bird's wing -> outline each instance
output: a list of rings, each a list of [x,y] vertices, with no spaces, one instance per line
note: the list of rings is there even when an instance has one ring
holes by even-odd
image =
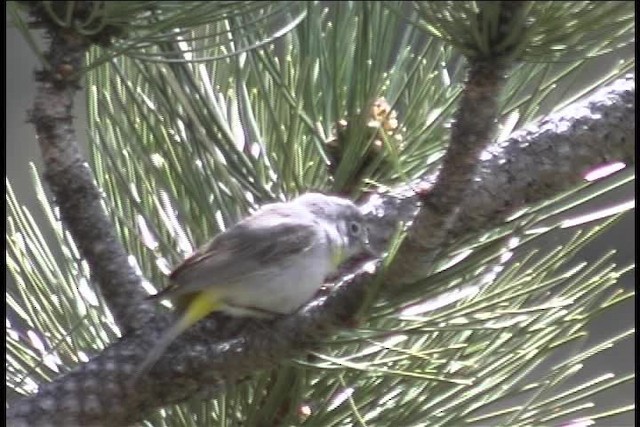
[[[252,216],[250,221],[244,220],[218,236],[209,244],[198,250],[177,266],[170,276],[172,285],[152,297],[155,299],[164,299],[192,293],[205,289],[232,285],[269,265],[276,265],[288,257],[308,250],[313,244],[315,233],[313,219],[307,215],[290,211],[276,214],[267,210],[262,210]]]

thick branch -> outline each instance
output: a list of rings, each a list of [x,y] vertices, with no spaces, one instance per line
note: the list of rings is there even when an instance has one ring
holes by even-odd
[[[235,319],[216,314],[199,323],[178,339],[148,374],[133,383],[131,379],[138,365],[170,320],[165,316],[158,316],[139,330],[126,336],[89,362],[51,383],[43,385],[37,394],[12,404],[7,413],[8,425],[121,425],[139,420],[148,412],[161,406],[182,401],[195,395],[206,397],[260,369],[273,367],[280,361],[311,348],[350,318],[357,310],[375,276],[371,262],[366,268],[354,268],[355,276],[347,277],[327,296],[316,299],[299,312],[267,323],[249,319]],[[466,193],[457,219],[450,228],[446,241],[480,232],[501,223],[516,209],[542,201],[572,188],[583,180],[584,172],[605,162],[618,161],[634,164],[635,130],[635,87],[633,78],[620,80],[598,92],[587,100],[546,118],[487,150],[476,177],[474,190]],[[421,183],[415,183],[386,194],[375,195],[365,205],[372,227],[372,243],[384,249],[399,220],[411,219],[421,198],[411,190]],[[385,285],[402,278],[392,277]]]
[[[424,196],[422,205],[396,255],[402,262],[392,264],[387,272],[390,277],[401,277],[407,282],[418,280],[426,275],[429,267],[437,255],[436,249],[442,245],[459,214],[459,208],[473,184],[480,154],[492,140],[497,128],[499,101],[506,78],[506,72],[512,63],[511,51],[524,40],[524,21],[522,13],[525,6],[524,2],[505,1],[500,3],[498,15],[498,33],[492,36],[486,54],[478,47],[477,55],[468,58],[469,68],[452,126],[451,137],[435,183]],[[480,4],[477,16],[470,19],[477,19],[477,23],[481,28],[484,24],[483,13],[492,13],[484,9],[486,5]],[[492,33],[485,27],[481,36],[488,36]],[[497,45],[506,47],[497,51]]]
[[[467,194],[449,238],[456,238],[469,233],[486,230],[502,222],[504,218],[518,209],[543,201],[583,183],[585,174],[593,168],[612,162],[622,162],[628,165],[635,165],[635,77],[628,76],[600,89],[583,101],[575,103],[516,132],[506,141],[491,146],[485,151],[474,185]]]
[[[52,68],[37,73],[36,97],[30,119],[34,124],[45,167],[44,176],[59,208],[62,220],[70,232],[84,259],[88,262],[92,277],[119,327],[125,332],[139,327],[147,322],[155,309],[151,304],[142,302],[146,294],[141,284],[141,279],[128,262],[128,255],[115,233],[115,228],[102,205],[102,197],[86,160],[80,151],[72,117],[73,98],[79,87],[75,73],[83,64],[84,56],[89,46],[88,41],[78,35],[55,28],[49,31],[50,41],[50,50],[46,56]]]
[[[391,264],[388,273],[390,277],[403,277],[410,281],[424,277],[424,266],[430,265],[435,255],[434,249],[440,247],[448,232],[458,215],[458,209],[471,185],[478,163],[479,155],[490,141],[497,127],[498,101],[505,81],[504,70],[492,61],[474,61],[471,65],[452,128],[450,143],[442,163],[441,169],[433,186],[424,196],[422,205],[414,220],[410,231],[399,248],[397,256],[403,262]],[[409,277],[409,272],[416,272]]]

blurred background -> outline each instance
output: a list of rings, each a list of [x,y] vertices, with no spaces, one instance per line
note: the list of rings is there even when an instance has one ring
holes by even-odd
[[[42,169],[39,149],[35,137],[33,126],[26,122],[27,112],[32,105],[35,88],[33,73],[38,64],[36,58],[18,31],[7,23],[6,33],[6,177],[11,183],[19,201],[31,210],[37,223],[42,218],[33,187],[29,163],[33,162],[40,173]],[[610,250],[615,249],[617,253],[614,258],[618,266],[627,266],[635,261],[635,212],[631,211],[610,229],[594,240],[575,260],[594,261]],[[613,348],[591,358],[585,368],[573,378],[572,383],[606,374],[610,372],[619,375],[634,371],[635,351],[634,339],[630,338]],[[607,311],[591,326],[589,339],[583,344],[590,346],[631,328],[635,321],[635,306],[633,300],[619,305],[617,309]],[[608,207],[626,200],[635,200],[634,184],[630,183],[579,208],[575,213]],[[634,401],[634,384],[630,383],[601,394],[595,399],[595,403],[603,409],[616,407]],[[76,128],[82,143],[86,144],[87,125],[84,94],[79,93],[74,110]],[[634,426],[634,413],[626,413],[600,420],[597,425],[608,426]],[[609,55],[601,59],[602,69],[588,70],[595,76],[601,74],[616,58]],[[632,271],[621,278],[620,286],[632,289],[635,283],[635,273]],[[550,234],[544,244],[554,248],[563,241],[563,235]],[[7,287],[12,286],[11,276],[6,272]],[[627,55],[634,55],[634,46],[628,46]],[[571,229],[558,232],[572,233]]]

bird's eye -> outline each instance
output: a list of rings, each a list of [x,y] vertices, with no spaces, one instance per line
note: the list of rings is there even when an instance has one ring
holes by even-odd
[[[360,234],[362,230],[362,227],[360,223],[356,222],[350,222],[348,226],[349,227],[349,231],[351,235],[355,235],[356,236]]]

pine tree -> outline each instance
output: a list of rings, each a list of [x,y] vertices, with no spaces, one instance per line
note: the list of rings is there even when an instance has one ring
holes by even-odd
[[[630,405],[609,409],[588,406],[594,394],[632,380],[634,375],[600,378],[567,388],[566,384],[587,359],[633,334],[632,330],[588,349],[580,345],[591,320],[634,295],[616,288],[618,278],[632,268],[612,266],[610,253],[593,263],[575,263],[575,254],[634,205],[628,202],[601,214],[597,221],[572,216],[572,210],[633,179],[635,114],[634,57],[626,56],[593,82],[572,86],[605,53],[621,53],[635,35],[633,2],[13,2],[10,11],[44,64],[36,76],[38,92],[31,115],[43,156],[45,187],[34,170],[34,185],[50,224],[37,226],[7,184],[7,264],[18,288],[7,292],[7,396],[8,425],[124,425],[143,421],[148,425],[326,426],[331,425],[583,425],[631,409]],[[313,190],[329,192],[356,200],[367,214],[373,247],[383,254],[380,259],[349,262],[330,286],[297,313],[273,320],[233,318],[215,313],[182,335],[148,373],[132,382],[137,366],[170,322],[172,310],[144,299],[165,284],[167,272],[192,250],[265,203]],[[89,113],[89,168],[78,145],[73,120],[73,95],[84,85]],[[551,232],[563,237],[561,245],[546,254],[535,249]],[[586,173],[604,165],[623,169],[596,180]],[[33,29],[44,28],[48,47],[38,50]],[[49,227],[58,240],[45,242],[40,227]]]

